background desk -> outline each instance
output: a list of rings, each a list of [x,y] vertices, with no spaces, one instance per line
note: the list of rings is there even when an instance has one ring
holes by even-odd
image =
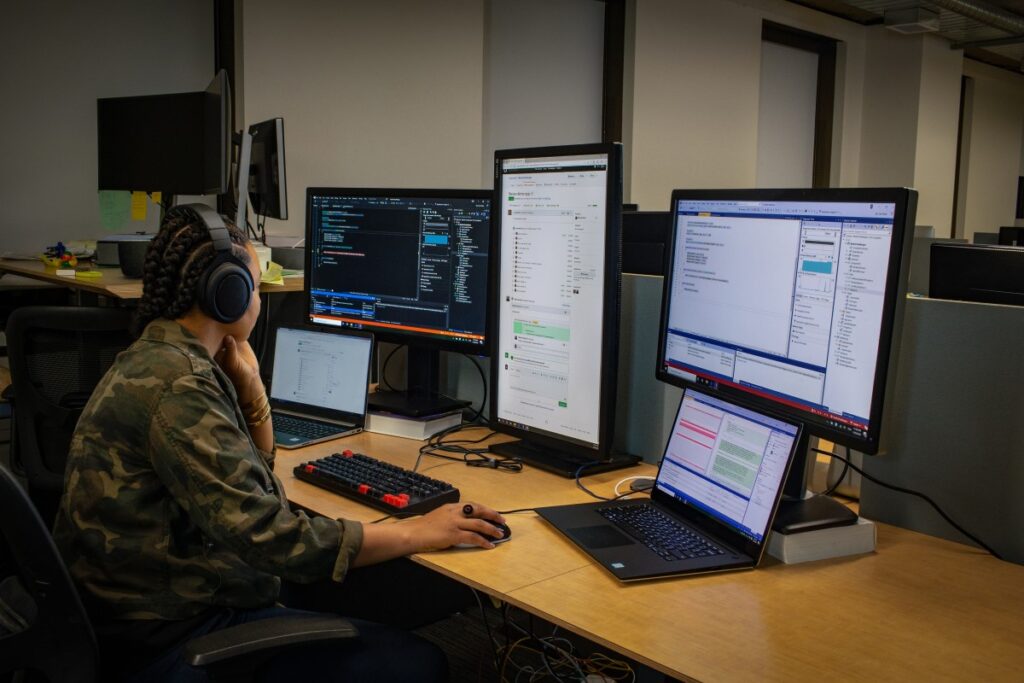
[[[40,261],[28,261],[0,259],[0,273],[7,272],[54,284],[65,286],[69,288],[109,297],[128,300],[141,298],[142,292],[142,279],[125,278],[118,267],[99,267],[102,277],[94,279],[62,277],[55,274],[55,270],[47,267]],[[304,279],[301,275],[284,278],[284,283],[280,285],[261,284],[260,292],[264,294],[269,293],[298,292],[304,290]]]
[[[769,559],[763,568],[752,571],[623,585],[591,563],[588,557],[531,513],[507,515],[514,538],[490,551],[456,550],[415,555],[416,562],[569,629],[672,676],[702,681],[757,680],[1021,680],[1024,638],[1024,567],[996,560],[973,548],[881,524],[876,554],[790,566]],[[501,510],[592,500],[569,480],[528,468],[518,475],[424,457],[419,470],[459,486],[463,500],[476,500]],[[327,516],[373,521],[383,514],[295,479],[290,470],[301,462],[348,448],[411,468],[420,442],[368,434],[294,451],[279,451],[276,468],[291,501]],[[655,472],[652,466],[586,477],[587,486],[608,496],[614,483],[626,475]]]

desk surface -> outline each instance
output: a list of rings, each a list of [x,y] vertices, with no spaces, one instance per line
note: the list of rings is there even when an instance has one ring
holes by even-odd
[[[31,261],[0,259],[0,273],[9,272],[42,281],[119,299],[139,299],[142,294],[142,279],[126,278],[117,267],[97,267],[102,274],[101,278],[89,279],[56,276],[55,269],[46,267],[41,261]],[[284,278],[283,285],[260,284],[260,293],[271,293],[304,291],[304,280],[301,275]]]
[[[973,548],[880,524],[878,550],[875,554],[788,566],[768,558],[759,570],[623,585],[591,563],[588,557],[530,512],[507,515],[514,538],[492,550],[454,550],[416,555],[414,561],[563,626],[674,677],[707,681],[757,679],[918,680],[1020,680],[1020,663],[1024,657],[1024,567],[996,560]],[[460,487],[463,500],[475,500],[503,510],[592,500],[566,479],[528,468],[518,475],[425,457],[419,469]],[[325,515],[370,521],[381,518],[381,513],[292,478],[292,466],[348,447],[411,468],[420,442],[377,435],[363,434],[297,451],[279,451],[277,469],[292,501]],[[627,475],[655,472],[650,465],[585,478],[590,489],[609,495],[615,482]]]

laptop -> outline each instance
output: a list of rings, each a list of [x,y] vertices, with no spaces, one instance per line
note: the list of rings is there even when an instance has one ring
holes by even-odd
[[[316,331],[298,328],[281,327],[277,329],[271,385],[269,395],[276,445],[288,450],[361,432],[365,423],[368,385],[373,339],[371,334],[353,331],[342,333]]]
[[[785,421],[688,387],[684,392],[649,500],[622,500],[540,508],[536,512],[621,581],[754,568],[760,563],[789,469],[799,444],[802,424]]]

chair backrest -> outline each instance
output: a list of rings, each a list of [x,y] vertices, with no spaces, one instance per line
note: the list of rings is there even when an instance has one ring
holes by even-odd
[[[129,330],[132,316],[128,310],[110,308],[40,306],[19,308],[12,312],[7,322],[6,332],[14,402],[15,454],[24,468],[30,491],[59,496],[62,490],[66,460],[71,437],[83,408],[97,384],[119,353],[134,341]]]
[[[57,683],[82,683],[96,680],[98,652],[94,634],[76,590],[41,517],[18,482],[7,469],[0,467],[0,556],[5,560],[0,566],[0,583],[6,587],[0,598],[9,597],[0,608],[8,617],[7,622],[21,622],[21,628],[0,629],[0,674],[32,669],[44,673],[49,681]]]

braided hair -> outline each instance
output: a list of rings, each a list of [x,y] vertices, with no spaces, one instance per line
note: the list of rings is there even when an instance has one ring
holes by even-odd
[[[132,330],[138,336],[149,322],[158,318],[176,319],[182,316],[196,304],[199,279],[217,255],[208,230],[199,214],[189,208],[179,207],[168,212],[158,233],[148,246],[143,271],[143,293],[135,313]],[[246,264],[251,263],[251,257],[244,247],[249,239],[232,221],[224,220],[232,243],[232,252]]]

